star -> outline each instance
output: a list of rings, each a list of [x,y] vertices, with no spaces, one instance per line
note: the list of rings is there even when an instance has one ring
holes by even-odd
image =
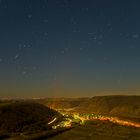
[[[130,46],[130,49],[134,49],[135,47],[134,46]]]
[[[66,52],[63,50],[62,49],[61,54],[64,54]]]
[[[69,48],[67,47],[63,49],[65,49],[65,51],[69,51]]]
[[[88,35],[94,35],[94,32],[89,32]]]
[[[138,34],[134,34],[133,36],[132,34],[132,38],[137,39],[139,38],[139,35]]]
[[[83,47],[80,47],[80,51],[84,50],[83,49]]]
[[[48,19],[44,19],[43,21],[44,23],[48,23],[50,21]]]
[[[37,67],[35,66],[32,67],[33,70],[37,70]]]
[[[32,18],[32,14],[28,14],[27,16],[30,20]]]
[[[23,71],[22,74],[25,75],[28,73],[25,71]]]
[[[98,37],[92,37],[88,38],[91,40],[95,40],[96,42],[97,38]]]
[[[19,58],[19,54],[16,54],[14,57],[15,61],[16,60]]]
[[[44,32],[44,36],[48,36],[48,33],[46,32]]]

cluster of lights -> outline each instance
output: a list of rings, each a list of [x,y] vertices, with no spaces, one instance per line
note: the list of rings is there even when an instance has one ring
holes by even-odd
[[[84,121],[93,120],[107,121],[111,121],[110,122],[125,126],[130,126],[140,128],[140,123],[133,122],[119,119],[120,118],[114,117],[109,117],[97,114],[81,114],[77,113],[67,114],[66,112],[66,115],[63,111],[63,113],[59,111],[64,116],[67,118],[66,120],[59,123],[58,125],[54,126],[53,125],[53,129],[55,129],[59,127],[72,127],[72,123],[75,122],[76,122],[82,125],[86,122]]]
[[[77,116],[75,117],[78,118],[83,122],[87,120],[97,120],[104,121],[108,121],[122,125],[129,126],[137,127],[140,128],[140,123],[133,122],[119,119],[120,118],[114,117],[108,117],[100,115],[95,116],[97,115],[94,114],[93,116],[93,114],[89,115],[85,115],[81,116],[83,115],[80,116],[79,114],[77,114],[73,116]]]

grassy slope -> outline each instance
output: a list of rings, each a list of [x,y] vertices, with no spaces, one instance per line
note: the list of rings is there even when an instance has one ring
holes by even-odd
[[[93,121],[95,122],[87,122],[85,125],[77,127],[69,131],[65,132],[64,133],[49,139],[50,140],[139,140],[140,138],[140,130],[138,127],[136,130],[136,128],[121,126],[107,122]]]

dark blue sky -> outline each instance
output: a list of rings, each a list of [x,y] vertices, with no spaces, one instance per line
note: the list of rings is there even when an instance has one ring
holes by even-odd
[[[0,0],[0,97],[39,97],[50,96],[54,97],[83,96],[89,96],[111,94],[140,94],[140,31],[140,0]]]

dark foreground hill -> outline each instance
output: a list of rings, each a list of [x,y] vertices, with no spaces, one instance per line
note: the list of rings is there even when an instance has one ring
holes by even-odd
[[[127,117],[136,117],[140,118],[140,96],[96,96],[92,98],[91,98],[87,101],[80,104],[75,110],[75,111],[80,112],[90,113],[105,114],[109,114],[118,116]]]
[[[33,102],[27,101],[17,101],[13,102],[14,101],[4,104],[0,104],[0,132],[20,132],[27,131],[27,129],[31,129],[31,128],[35,129],[35,126],[37,130],[42,129],[42,124],[46,124],[53,119],[56,117],[61,116],[59,113],[41,104]],[[46,126],[48,125],[44,125]],[[44,127],[43,129],[45,129]]]

